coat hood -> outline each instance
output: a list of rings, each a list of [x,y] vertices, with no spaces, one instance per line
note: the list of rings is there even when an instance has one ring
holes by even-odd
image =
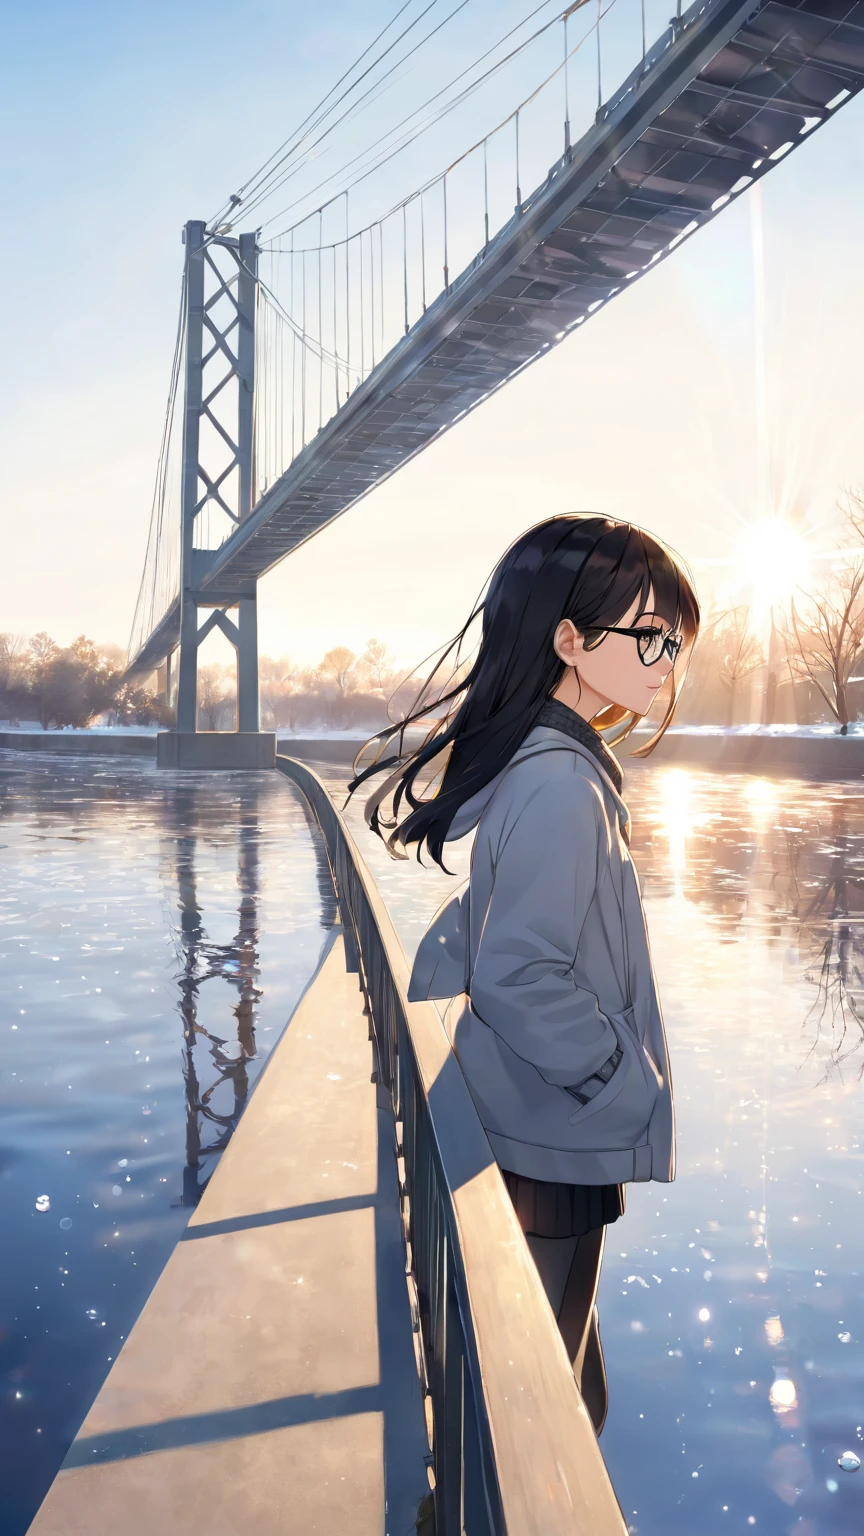
[[[547,726],[537,726],[530,731],[522,745],[493,779],[459,807],[452,820],[445,837],[446,842],[456,841],[476,828],[485,809],[505,775],[515,766],[528,758],[550,751],[568,750],[580,757],[600,781],[605,794],[612,803],[624,836],[628,838],[630,819],[627,807],[596,755],[566,733]]]

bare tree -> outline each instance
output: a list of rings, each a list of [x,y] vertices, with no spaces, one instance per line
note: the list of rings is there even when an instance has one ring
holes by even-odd
[[[8,633],[0,633],[0,692],[6,699],[7,705],[11,707],[13,712],[9,719],[17,719],[17,708],[10,696],[21,694],[26,688],[29,657],[25,636]]]
[[[344,700],[354,676],[357,660],[356,654],[347,647],[337,646],[327,651],[319,665],[319,672],[322,677],[335,683],[340,699]]]
[[[27,652],[27,645],[26,638],[22,635],[3,632],[0,635],[0,674],[21,664]]]
[[[864,651],[864,555],[843,560],[814,593],[804,595],[801,612],[793,599],[790,612],[789,649],[792,672],[812,682],[839,723],[841,734],[847,734],[849,718],[848,693],[849,680]]]
[[[734,722],[735,704],[740,685],[766,662],[762,646],[750,625],[750,609],[746,606],[738,606],[721,615],[718,624],[718,640],[720,644],[722,658],[719,670],[719,682],[727,694],[726,725],[731,726]]]
[[[287,657],[277,658],[261,657],[259,661],[259,685],[262,705],[272,714],[274,726],[278,728],[288,726],[293,729],[296,722],[298,708],[300,676],[298,669]]]
[[[203,721],[205,729],[217,731],[224,711],[233,700],[227,685],[224,668],[215,665],[200,668],[198,675],[198,708],[199,722]]]
[[[376,690],[382,695],[389,693],[395,680],[394,658],[385,644],[374,638],[369,638],[365,649],[357,664],[358,673]]]
[[[856,536],[860,544],[864,545],[864,492],[858,491],[847,491],[846,496],[846,504],[839,506],[845,519]]]

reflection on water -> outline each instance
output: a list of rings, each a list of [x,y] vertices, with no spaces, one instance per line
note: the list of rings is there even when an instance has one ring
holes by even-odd
[[[237,931],[227,945],[209,941],[198,897],[195,867],[196,838],[185,836],[177,838],[175,868],[180,914],[178,969],[179,1010],[183,1026],[183,1074],[186,1092],[186,1164],[183,1171],[183,1192],[179,1203],[196,1206],[210,1176],[199,1182],[202,1164],[225,1147],[246,1104],[249,1088],[248,1063],[256,1059],[255,1008],[262,994],[256,983],[258,973],[257,934],[258,855],[257,818],[253,814],[237,825],[238,884],[240,896]],[[236,1046],[199,1022],[199,994],[204,983],[225,980],[240,994],[230,1010],[236,1021]],[[208,1042],[208,1084],[202,1091],[196,1066],[196,1046]],[[231,1102],[219,1110],[221,1087],[230,1090]],[[202,1142],[202,1122],[206,1122],[212,1141]]]
[[[776,1536],[859,1536],[864,1528],[864,1361],[862,1357],[864,1233],[860,1138],[864,1057],[864,798],[855,783],[818,783],[665,768],[657,760],[626,767],[625,787],[669,1040],[677,1120],[678,1168],[673,1184],[629,1185],[626,1216],[609,1231],[600,1292],[600,1315],[611,1402],[600,1443],[632,1532],[645,1536],[709,1536],[754,1530]],[[359,803],[347,814],[410,954],[454,880],[414,862],[394,863],[363,826]],[[447,862],[460,876],[467,873],[471,840],[450,850]],[[317,767],[336,792],[346,781],[341,769]]]
[[[320,840],[312,831],[300,796],[277,774],[169,774],[133,760],[49,760],[7,755],[0,765],[0,827],[4,876],[0,902],[0,1028],[3,1032],[0,1197],[4,1258],[0,1271],[0,1525],[2,1536],[23,1534],[83,1416],[213,1171],[260,1071],[315,967],[326,927],[334,921],[332,884]]]

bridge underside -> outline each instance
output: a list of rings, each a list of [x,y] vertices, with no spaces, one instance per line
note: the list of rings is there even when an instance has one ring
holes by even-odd
[[[864,0],[803,0],[803,4],[720,0],[693,8],[657,44],[599,115],[596,125],[551,171],[543,185],[362,384],[207,563],[199,600],[217,605],[276,565],[488,396],[654,265],[801,142],[864,85]],[[135,659],[132,670],[148,670],[158,664],[179,638],[179,599]]]

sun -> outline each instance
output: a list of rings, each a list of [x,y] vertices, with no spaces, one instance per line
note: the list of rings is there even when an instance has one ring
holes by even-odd
[[[739,585],[752,593],[752,605],[755,611],[754,617],[767,615],[772,608],[787,603],[799,588],[806,587],[812,566],[812,553],[805,539],[797,529],[779,515],[755,520],[744,532],[733,555],[735,574]]]

